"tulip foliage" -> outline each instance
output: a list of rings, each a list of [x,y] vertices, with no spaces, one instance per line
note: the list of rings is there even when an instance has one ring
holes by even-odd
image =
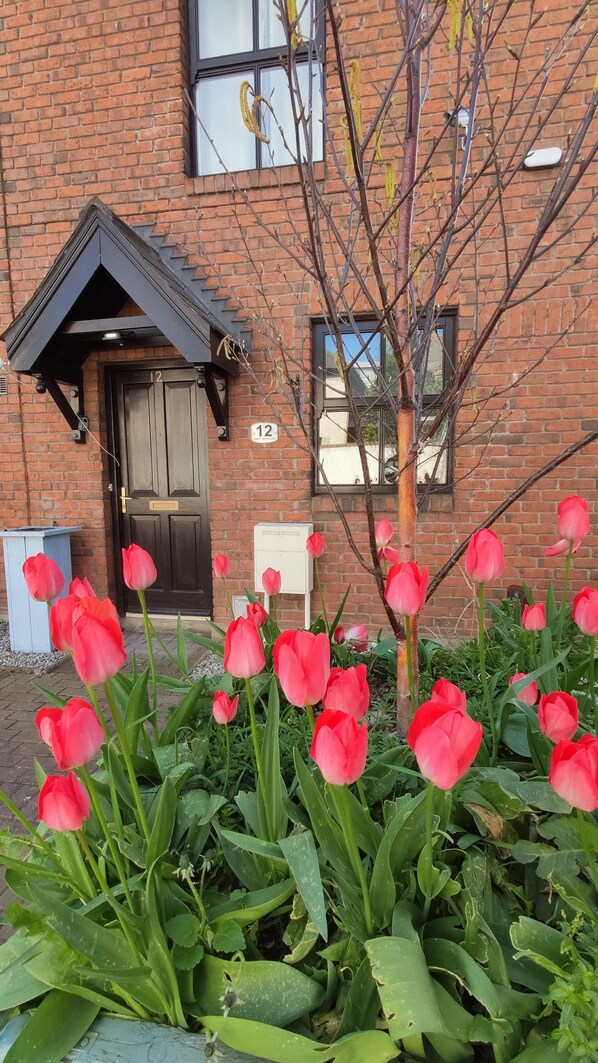
[[[132,1020],[146,1019],[206,1032],[209,1038],[267,1060],[423,1059],[435,1063],[471,1060],[526,1063],[594,1058],[594,1011],[567,987],[585,985],[598,951],[598,823],[598,722],[594,688],[595,594],[591,587],[578,590],[572,606],[550,592],[546,602],[489,606],[493,626],[452,651],[420,641],[421,687],[405,741],[393,731],[389,712],[396,644],[393,637],[370,644],[364,624],[322,614],[308,630],[280,630],[275,613],[250,594],[248,610],[209,640],[178,630],[175,676],[160,673],[150,644],[146,670],[128,661],[116,610],[80,578],[50,608],[54,644],[73,656],[74,672],[85,687],[65,701],[49,694],[33,720],[57,767],[46,777],[41,773],[37,823],[1,796],[18,823],[18,833],[4,832],[0,857],[14,895],[6,916],[17,933],[0,951],[0,1010],[27,1005],[42,995],[63,1055],[100,1010]],[[387,601],[406,618],[417,615],[425,597],[428,570],[388,560]],[[501,542],[490,533],[476,539],[465,566],[483,610],[483,589],[507,564]],[[567,579],[572,579],[573,546],[585,528],[583,507],[569,501],[559,513],[559,533],[568,542]],[[186,645],[204,644],[224,659],[222,675],[191,678]],[[127,583],[142,596],[156,569],[140,547],[123,557]],[[36,560],[34,594],[61,593],[61,581]],[[46,1042],[36,1055],[24,1033],[18,1057],[33,1063],[61,1058]],[[262,584],[273,600],[281,590],[277,571],[268,569]],[[306,549],[325,564],[323,537],[312,538]],[[216,555],[220,578],[235,579],[227,556]],[[381,526],[379,549],[385,551],[393,528]],[[145,613],[148,643],[156,637]]]

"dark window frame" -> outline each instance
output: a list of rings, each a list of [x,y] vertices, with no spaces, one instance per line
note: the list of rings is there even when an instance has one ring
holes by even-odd
[[[201,177],[199,162],[199,149],[197,133],[197,122],[194,114],[196,85],[204,77],[233,74],[248,71],[253,73],[255,94],[259,95],[261,72],[284,65],[288,52],[287,46],[280,45],[265,49],[258,48],[259,18],[259,0],[251,0],[252,6],[253,50],[244,52],[204,58],[200,58],[199,7],[202,0],[189,0],[189,80],[191,101],[190,142],[193,175]],[[322,73],[322,83],[321,88],[324,106],[325,36],[325,10],[321,0],[314,0],[316,10],[314,18],[315,31],[314,36],[307,44],[300,44],[295,51],[295,60],[300,64],[314,63],[320,65]],[[254,166],[250,169],[261,170],[273,169],[272,163],[262,160],[262,146],[256,136],[254,148]],[[275,163],[283,167],[293,163]]]
[[[325,339],[332,333],[324,320],[315,320],[312,324],[314,379],[314,408],[313,441],[315,452],[319,457],[319,422],[325,410],[345,411],[349,404],[341,397],[325,399]],[[457,308],[448,307],[436,314],[435,323],[441,323],[444,331],[442,367],[443,379],[440,393],[423,394],[422,415],[431,414],[442,405],[455,371],[457,347]],[[377,319],[366,316],[355,318],[353,322],[341,325],[342,334],[355,334],[355,323],[361,333],[379,333],[382,345],[381,361],[386,359],[385,338]],[[432,493],[450,494],[453,490],[453,438],[448,439],[446,483],[418,484],[417,489],[419,494]],[[362,408],[376,412],[383,412],[390,408],[382,395],[378,398],[357,399],[356,404]],[[340,494],[363,494],[363,484],[350,485],[331,482],[331,487]],[[314,496],[329,493],[326,485],[318,483],[318,467],[314,461],[312,489]],[[397,490],[393,483],[372,484],[374,493],[387,494]],[[381,457],[381,473],[385,464]]]

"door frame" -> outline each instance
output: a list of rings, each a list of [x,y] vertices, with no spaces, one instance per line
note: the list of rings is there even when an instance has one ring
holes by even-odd
[[[119,503],[120,493],[120,453],[117,411],[116,378],[119,373],[130,371],[156,371],[162,369],[178,369],[187,371],[195,367],[181,358],[170,357],[158,359],[126,359],[103,364],[109,469],[110,473],[110,483],[112,530],[110,549],[114,567],[115,595],[115,603],[119,617],[138,614],[127,614],[125,586],[122,575],[122,566],[123,530]],[[208,529],[211,537],[209,482],[209,476],[205,484],[208,519]],[[210,608],[210,615],[213,615],[213,585],[210,584],[209,592]],[[175,616],[173,612],[158,615]],[[207,464],[209,470],[209,453]]]

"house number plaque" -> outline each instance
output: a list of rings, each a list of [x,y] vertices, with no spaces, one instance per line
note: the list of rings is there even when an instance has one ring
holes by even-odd
[[[162,512],[179,511],[179,501],[161,500],[151,500],[149,503],[149,511],[160,511]]]
[[[270,443],[278,440],[278,424],[262,422],[251,425],[251,441],[259,443]]]

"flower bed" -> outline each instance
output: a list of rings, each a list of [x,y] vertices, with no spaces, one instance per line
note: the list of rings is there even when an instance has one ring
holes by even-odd
[[[421,698],[417,697],[415,660],[408,661],[414,715],[405,741],[393,733],[390,719],[397,641],[386,638],[370,646],[363,625],[348,625],[325,609],[309,631],[280,631],[276,621],[277,572],[266,570],[264,584],[274,603],[269,615],[251,594],[246,616],[235,620],[212,641],[186,636],[223,654],[224,675],[190,679],[182,627],[177,631],[179,680],[157,674],[144,592],[156,577],[152,559],[136,545],[124,553],[124,580],[140,595],[150,652],[149,669],[126,668],[120,628],[112,603],[98,601],[87,581],[78,581],[51,608],[51,632],[56,647],[70,653],[87,695],[41,707],[35,722],[63,774],[40,778],[39,828],[3,797],[23,829],[2,834],[2,861],[14,895],[6,914],[16,933],[0,950],[0,1009],[38,1008],[6,1057],[6,1063],[59,1063],[99,1014],[205,1032],[208,1054],[222,1044],[265,1060],[297,1061],[488,1060],[505,1063],[598,1058],[594,1016],[596,953],[598,750],[594,668],[598,591],[585,587],[575,597],[571,618],[566,607],[571,560],[590,527],[584,500],[567,498],[559,508],[559,542],[550,552],[565,554],[566,576],[561,602],[528,603],[521,618],[512,602],[491,609],[493,626],[484,632],[484,586],[504,571],[502,543],[490,530],[470,541],[465,568],[479,590],[479,638],[450,652],[427,641],[419,644]],[[428,571],[393,557],[386,520],[387,599],[409,624],[424,602]],[[25,572],[32,595],[51,598],[62,589],[60,576],[37,559]],[[173,706],[164,722],[157,714],[157,690],[171,690]],[[306,544],[318,564],[326,550],[322,535]],[[216,554],[216,574],[226,581],[229,559]],[[369,704],[372,685],[389,691],[376,705]]]

